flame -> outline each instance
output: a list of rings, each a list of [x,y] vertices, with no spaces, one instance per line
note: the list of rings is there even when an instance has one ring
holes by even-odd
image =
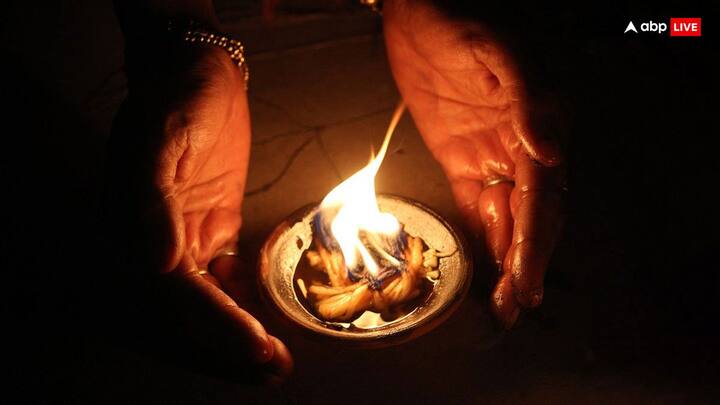
[[[385,156],[394,130],[405,108],[402,101],[395,111],[378,154],[370,160],[369,164],[335,187],[321,202],[320,209],[323,213],[337,212],[331,223],[331,233],[340,246],[347,268],[356,268],[360,259],[371,276],[377,275],[379,271],[378,265],[359,238],[360,231],[365,231],[368,235],[381,234],[393,238],[400,230],[400,225],[398,221],[392,214],[380,212],[377,202],[374,181],[376,175]],[[392,255],[380,250],[383,258],[396,265],[400,264]]]

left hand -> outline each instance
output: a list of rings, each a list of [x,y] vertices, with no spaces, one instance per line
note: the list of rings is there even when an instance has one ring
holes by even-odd
[[[132,246],[129,250],[135,261],[122,271],[138,273],[128,290],[141,308],[132,326],[141,325],[141,318],[149,318],[153,331],[143,329],[145,349],[152,353],[170,352],[171,357],[215,375],[245,381],[281,381],[292,370],[292,357],[283,343],[271,334],[245,309],[239,306],[248,296],[228,282],[238,270],[233,257],[218,259],[207,269],[217,251],[235,246],[241,224],[241,208],[250,148],[250,120],[243,75],[224,50],[216,47],[185,43],[179,40],[159,49],[152,49],[142,58],[133,58],[128,82],[129,94],[116,119],[111,146],[111,194],[108,204],[117,223],[117,239]],[[142,296],[148,285],[155,287]],[[150,334],[157,340],[148,345]]]
[[[530,99],[527,88],[514,60],[503,46],[493,39],[487,28],[478,23],[451,19],[428,1],[386,0],[383,13],[386,44],[392,71],[399,89],[428,147],[442,166],[451,184],[456,202],[474,233],[484,233],[489,252],[501,271],[492,295],[491,309],[507,329],[515,323],[522,307],[536,308],[543,300],[543,279],[560,227],[560,191],[563,185],[564,173],[557,135],[540,131],[536,123],[544,123],[554,113],[546,100]]]

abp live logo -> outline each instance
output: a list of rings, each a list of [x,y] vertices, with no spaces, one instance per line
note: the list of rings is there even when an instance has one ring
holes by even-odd
[[[701,36],[701,18],[670,18],[670,36],[682,36],[686,37],[691,36]]]
[[[670,18],[669,29],[670,29],[669,36],[686,37],[701,37],[701,17],[696,17],[694,18]],[[656,22],[651,20],[649,21],[640,23],[639,26],[640,30],[638,30],[633,21],[630,21],[624,31],[625,34],[632,33],[638,34],[640,32],[647,33],[663,34],[668,31],[668,24],[664,22]]]

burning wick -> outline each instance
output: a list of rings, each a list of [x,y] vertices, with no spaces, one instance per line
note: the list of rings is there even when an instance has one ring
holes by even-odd
[[[321,222],[325,217],[331,220],[331,232],[342,252],[346,267],[352,275],[358,275],[361,264],[367,271],[370,278],[380,277],[380,269],[367,248],[359,238],[362,231],[380,256],[396,267],[401,264],[400,259],[392,254],[402,253],[397,251],[390,253],[381,245],[383,237],[390,240],[397,239],[401,228],[396,218],[388,213],[381,213],[377,204],[374,180],[387,151],[393,133],[405,109],[405,105],[402,101],[395,111],[381,147],[377,156],[371,159],[369,164],[336,187],[322,201],[318,218]],[[320,232],[325,231],[320,223]]]
[[[406,233],[401,223],[391,214],[380,211],[376,198],[374,180],[387,151],[393,133],[405,109],[405,105],[401,102],[395,111],[378,154],[370,159],[369,164],[335,187],[323,200],[313,220],[313,244],[306,254],[308,265],[318,273],[308,278],[310,285],[308,289],[303,278],[296,278],[297,285],[304,297],[319,316],[328,321],[351,321],[363,314],[365,319],[374,316],[365,314],[369,310],[387,320],[396,319],[412,310],[409,305],[425,291],[431,291],[432,283],[439,278],[438,257],[444,257],[433,249],[428,249],[423,241]]]

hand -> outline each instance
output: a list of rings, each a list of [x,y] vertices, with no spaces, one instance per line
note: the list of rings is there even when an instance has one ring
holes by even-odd
[[[501,272],[492,295],[491,309],[507,329],[515,323],[522,307],[531,308],[538,306],[543,298],[543,279],[559,230],[560,193],[564,176],[560,149],[552,134],[540,130],[540,124],[547,125],[553,113],[549,102],[532,99],[514,60],[482,24],[452,19],[426,1],[389,0],[385,2],[383,13],[387,51],[395,80],[421,134],[432,153],[442,166],[451,184],[456,203],[474,232],[484,234],[488,250]]]
[[[131,297],[152,280],[157,284],[144,296],[142,315],[150,317],[153,327],[158,322],[159,346],[171,345],[179,351],[170,354],[214,374],[246,380],[279,380],[287,376],[292,368],[292,359],[287,349],[280,340],[266,333],[262,325],[221,289],[224,284],[229,284],[237,267],[228,256],[214,261],[210,273],[206,272],[214,255],[221,249],[234,247],[241,224],[241,210],[250,146],[249,114],[244,82],[241,72],[224,51],[215,47],[178,42],[138,54],[131,53],[127,98],[116,119],[111,147],[111,196],[108,200],[113,216],[117,222],[115,239],[127,239],[138,275],[130,293]],[[222,263],[222,271],[214,272],[217,261]],[[160,351],[163,347],[150,349]]]

